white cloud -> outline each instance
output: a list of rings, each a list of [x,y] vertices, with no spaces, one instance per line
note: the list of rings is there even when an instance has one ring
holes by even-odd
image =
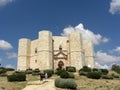
[[[4,6],[8,4],[9,3],[13,2],[15,0],[0,0],[0,6]]]
[[[10,64],[9,64],[4,67],[8,68],[14,68],[14,66]]]
[[[112,0],[110,4],[110,7],[109,12],[113,14],[118,13],[120,13],[120,0]]]
[[[97,62],[95,62],[95,66],[96,68],[105,69],[111,69],[111,66],[105,65],[107,64],[103,65],[102,65]]]
[[[120,53],[120,46],[119,46],[114,49],[112,50],[114,51]]]
[[[105,64],[111,63],[115,63],[120,62],[120,56],[109,55],[108,53],[100,51],[99,51],[95,54],[95,58],[98,63],[99,61],[99,64],[104,64],[107,63]]]
[[[10,59],[17,58],[17,54],[13,52],[7,52],[6,54],[8,59]]]
[[[64,36],[65,36],[74,31],[76,32],[80,32],[81,33],[84,40],[92,40],[95,45],[99,45],[102,41],[103,42],[105,43],[109,41],[109,39],[100,35],[101,34],[96,34],[91,31],[92,30],[87,29],[86,30],[81,22],[80,24],[75,27],[70,26],[64,29],[63,31],[64,32],[60,34]]]
[[[0,49],[3,50],[7,50],[13,48],[11,44],[8,42],[4,40],[0,40]]]

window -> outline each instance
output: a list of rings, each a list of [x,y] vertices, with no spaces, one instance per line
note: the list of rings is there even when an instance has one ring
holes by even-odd
[[[35,48],[35,53],[37,53],[37,48]]]
[[[35,63],[37,63],[37,60],[35,60]]]

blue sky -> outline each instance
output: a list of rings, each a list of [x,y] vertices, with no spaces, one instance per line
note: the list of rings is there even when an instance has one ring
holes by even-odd
[[[83,39],[88,39],[92,40],[94,44],[96,67],[103,68],[108,68],[114,63],[120,64],[120,41],[119,37],[120,31],[120,0],[0,0],[0,62],[2,66],[16,68],[17,66],[17,60],[18,44],[18,40],[21,38],[28,38],[32,40],[37,39],[39,30],[50,30],[53,34],[54,35],[67,35],[72,31],[74,31],[82,33]]]

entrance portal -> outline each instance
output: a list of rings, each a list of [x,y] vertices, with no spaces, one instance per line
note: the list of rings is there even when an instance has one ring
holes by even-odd
[[[64,65],[63,61],[59,61],[58,64],[58,68],[62,69]]]

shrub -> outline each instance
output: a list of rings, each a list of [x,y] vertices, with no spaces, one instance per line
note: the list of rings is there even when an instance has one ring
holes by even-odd
[[[66,71],[71,72],[76,72],[76,68],[72,66],[67,66],[66,69]]]
[[[6,68],[7,71],[14,71],[14,69],[12,68]]]
[[[5,73],[8,71],[5,69],[0,69],[0,74]]]
[[[107,75],[102,75],[102,79],[113,79],[113,76]]]
[[[88,72],[80,71],[79,70],[79,75],[83,76],[87,76]]]
[[[92,72],[93,71],[100,71],[96,68],[93,68]]]
[[[69,78],[69,75],[67,71],[63,71],[60,75],[61,78]]]
[[[1,73],[0,76],[4,77],[8,75],[5,73]]]
[[[32,71],[32,75],[39,75],[40,74],[40,70],[38,69],[36,69]]]
[[[15,73],[11,75],[8,75],[7,77],[8,81],[12,82],[13,81],[25,81],[26,79],[26,77],[25,73]]]
[[[56,70],[56,74],[59,75],[66,70],[62,69],[59,69],[61,70]]]
[[[74,74],[69,72],[68,75],[69,73],[69,78],[75,78]]]
[[[46,69],[48,70],[44,70],[44,73],[47,73],[48,77],[50,77],[54,74],[54,70],[50,69]]]
[[[113,73],[112,76],[115,78],[120,78],[119,75],[117,75]]]
[[[30,69],[26,69],[25,73],[28,74],[32,74],[32,69],[28,68]]]
[[[88,72],[87,77],[89,78],[96,79],[100,79],[100,78],[102,74],[103,73],[99,72],[95,71],[96,72]]]
[[[107,75],[109,71],[106,69],[100,69],[103,75]]]
[[[82,71],[87,72],[91,72],[91,68],[90,68],[86,66],[82,66],[84,67],[80,69],[79,72]]]
[[[61,88],[74,89],[78,88],[77,87],[77,85],[74,80],[70,79],[66,79],[58,78],[56,79],[55,80],[55,86]]]

